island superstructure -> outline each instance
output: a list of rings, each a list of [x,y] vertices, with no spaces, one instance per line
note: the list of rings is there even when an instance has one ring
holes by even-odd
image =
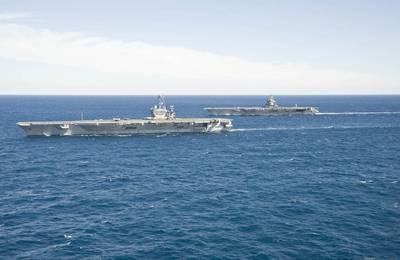
[[[107,119],[64,121],[44,121],[22,122],[17,123],[26,133],[29,136],[69,136],[92,135],[121,135],[144,134],[178,133],[199,132],[218,132],[231,130],[232,123],[231,119],[212,118],[177,118],[173,106],[167,109],[163,96],[159,96],[159,103],[151,108],[151,116],[143,119],[123,119],[119,118]]]
[[[273,96],[270,96],[267,100],[266,104],[264,106],[256,107],[211,107],[203,108],[208,112],[213,115],[222,115],[229,116],[234,115],[245,116],[268,115],[298,115],[296,114],[305,115],[311,115],[315,114],[319,112],[317,108],[311,106],[307,107],[295,106],[287,107],[283,106],[279,106]]]

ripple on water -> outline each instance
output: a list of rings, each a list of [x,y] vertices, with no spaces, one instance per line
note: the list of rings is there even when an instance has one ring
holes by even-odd
[[[12,102],[0,98],[0,178],[0,258],[8,259],[21,258],[45,259],[84,258],[183,258],[223,258],[288,259],[292,258],[315,259],[397,259],[400,255],[399,227],[400,223],[398,172],[400,165],[397,154],[400,150],[400,118],[397,114],[322,115],[311,117],[234,117],[235,131],[221,135],[162,135],[119,137],[25,138],[15,126],[15,120],[28,120],[31,116],[61,118],[66,116],[65,111],[80,113],[82,103],[96,116],[102,117],[106,107],[109,114],[143,116],[145,112],[139,107],[151,105],[151,100],[146,97],[18,97]],[[398,97],[347,97],[349,102],[343,103],[343,97],[295,97],[320,107],[321,111],[347,111],[355,106],[360,111],[375,111],[369,106],[380,107],[384,111],[400,111]],[[204,116],[201,107],[225,102],[244,103],[250,100],[256,102],[258,97],[231,97],[227,99],[196,97],[176,98],[177,105],[184,116]]]

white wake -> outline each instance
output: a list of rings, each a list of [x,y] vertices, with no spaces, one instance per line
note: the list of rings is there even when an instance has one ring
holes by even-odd
[[[385,115],[400,114],[400,111],[396,112],[319,112],[314,115]]]
[[[231,129],[230,132],[237,132],[256,131],[299,131],[308,130],[329,129],[357,129],[378,128],[400,128],[397,126],[317,126],[315,127],[276,127],[256,128],[243,128]]]

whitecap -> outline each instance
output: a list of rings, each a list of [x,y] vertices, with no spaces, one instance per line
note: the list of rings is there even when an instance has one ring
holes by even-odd
[[[361,180],[360,183],[365,184],[373,183],[373,180]]]
[[[72,239],[72,235],[70,234],[64,234],[64,238],[67,240],[71,240]]]

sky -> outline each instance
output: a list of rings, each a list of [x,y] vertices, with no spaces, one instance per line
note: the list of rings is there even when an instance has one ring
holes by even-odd
[[[64,0],[8,1],[0,0],[0,94],[57,95],[123,95],[127,94],[204,95],[273,95],[376,94],[400,94],[400,1],[334,0],[317,1],[309,0],[244,1],[226,0],[212,1],[176,0],[152,1],[116,0],[111,1],[93,0]]]

